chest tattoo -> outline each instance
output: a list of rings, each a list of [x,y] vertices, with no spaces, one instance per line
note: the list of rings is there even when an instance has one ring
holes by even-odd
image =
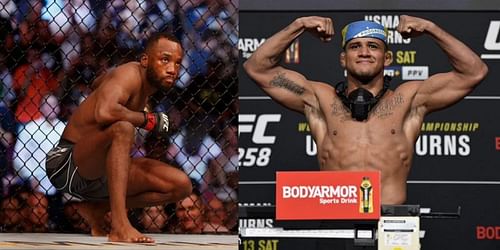
[[[382,119],[386,118],[391,115],[392,115],[395,108],[403,104],[404,103],[404,99],[402,95],[398,93],[399,94],[395,94],[392,98],[385,100],[381,101],[372,111],[372,115]]]
[[[336,117],[339,117],[341,121],[345,121],[350,119],[350,112],[344,104],[336,99],[334,99],[332,104],[331,105],[331,114]]]

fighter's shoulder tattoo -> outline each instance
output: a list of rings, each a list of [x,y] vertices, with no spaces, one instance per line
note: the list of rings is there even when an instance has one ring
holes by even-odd
[[[276,87],[283,88],[299,96],[305,93],[305,88],[299,85],[293,81],[287,78],[283,72],[278,72],[276,76],[272,79],[270,83],[271,85]]]
[[[394,109],[398,106],[402,105],[405,101],[403,95],[400,93],[396,93],[390,98],[386,100],[383,100],[380,102],[378,104],[372,111],[372,115],[374,115],[382,119],[386,118],[391,115],[393,114]]]

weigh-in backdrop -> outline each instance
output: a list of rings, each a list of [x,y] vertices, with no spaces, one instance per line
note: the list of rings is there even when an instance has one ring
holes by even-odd
[[[333,19],[336,33],[332,42],[323,43],[308,33],[303,34],[289,48],[283,59],[285,66],[303,73],[308,79],[327,82],[333,85],[343,79],[343,70],[339,64],[340,42],[340,31],[345,24],[357,20],[371,20],[381,23],[389,29],[389,46],[395,58],[391,66],[386,68],[385,73],[392,76],[391,89],[408,80],[423,79],[435,73],[449,71],[451,67],[447,57],[428,35],[405,40],[395,31],[401,15],[406,14],[430,19],[465,43],[481,56],[489,67],[489,75],[473,92],[454,106],[428,115],[423,124],[421,134],[415,146],[415,155],[408,181],[408,195],[407,204],[419,204],[438,212],[455,212],[461,206],[461,217],[457,219],[422,219],[421,228],[426,231],[426,237],[421,241],[423,249],[477,249],[497,249],[500,245],[500,173],[499,169],[500,131],[500,117],[497,110],[500,105],[500,12],[476,11],[435,11],[431,12],[373,11],[296,11],[291,12],[279,11],[241,11],[239,47],[240,56],[239,85],[240,104],[239,125],[240,205],[265,205],[274,204],[275,172],[281,170],[318,170],[315,144],[309,131],[305,117],[286,109],[268,98],[244,72],[241,66],[265,39],[286,26],[297,17],[312,15],[328,16]],[[271,239],[243,239],[240,249],[293,249],[297,240]],[[240,227],[273,227],[273,214],[256,219],[245,218],[245,212],[252,210],[240,208]]]

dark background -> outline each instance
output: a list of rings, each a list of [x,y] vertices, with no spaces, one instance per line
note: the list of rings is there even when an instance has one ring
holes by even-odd
[[[481,10],[496,11],[500,10],[500,6],[497,1],[485,0],[448,0],[444,1],[422,0],[418,1],[408,0],[338,0],[334,1],[328,0],[316,0],[312,1],[294,0],[277,0],[273,1],[265,0],[254,0],[250,1],[241,1],[240,6],[240,11],[258,10],[259,11],[287,11],[296,10],[300,11],[309,10],[354,10],[358,11],[369,10],[440,10],[448,11],[459,10]]]
[[[288,110],[266,98],[264,93],[251,81],[241,68],[241,64],[246,60],[242,54],[254,52],[248,47],[243,46],[245,39],[261,40],[268,37],[283,28],[299,16],[317,15],[332,17],[336,33],[332,42],[324,43],[306,33],[299,37],[299,64],[288,64],[284,66],[302,72],[308,79],[334,84],[343,79],[343,71],[338,63],[340,50],[340,30],[346,24],[352,21],[365,19],[366,16],[382,16],[396,18],[404,14],[430,19],[469,46],[478,54],[500,54],[500,50],[488,51],[484,45],[490,21],[500,21],[499,4],[481,4],[477,1],[458,1],[453,3],[451,11],[441,2],[432,2],[432,11],[428,11],[430,1],[384,1],[385,5],[378,5],[381,1],[336,1],[335,6],[327,1],[315,1],[314,6],[306,5],[301,1],[287,1],[285,10],[279,8],[278,1],[246,1],[241,4],[240,17],[240,68],[239,75],[240,115],[251,114],[276,114],[281,116],[279,122],[268,123],[265,132],[265,136],[277,136],[274,144],[253,144],[251,133],[239,133],[240,157],[240,204],[274,204],[274,190],[275,170],[318,170],[316,155],[306,155],[306,142],[309,132],[298,131],[299,123],[307,122],[303,116]],[[496,110],[500,103],[500,59],[483,59],[489,67],[489,73],[486,79],[466,98],[450,108],[428,115],[424,122],[479,123],[479,128],[474,131],[461,132],[433,131],[422,131],[421,137],[451,138],[457,140],[456,144],[450,145],[457,153],[445,155],[445,145],[437,146],[444,153],[440,155],[427,152],[415,155],[408,182],[408,195],[407,204],[419,204],[436,212],[455,212],[459,206],[462,210],[460,219],[421,219],[421,229],[426,231],[426,237],[421,240],[422,249],[500,249],[500,231],[483,239],[476,231],[478,227],[500,227],[500,190],[499,149],[495,142],[500,135],[499,131],[500,119]],[[414,61],[395,62],[388,68],[399,72],[403,66],[429,66],[429,75],[449,71],[451,67],[446,56],[429,36],[414,38],[407,44],[389,44],[393,53],[415,53]],[[241,163],[248,160],[246,153],[250,147],[260,149],[265,147],[272,149],[269,164],[262,166],[245,166]],[[294,248],[299,240],[280,239],[276,249],[304,249]],[[457,143],[460,137],[468,139],[467,145],[469,152],[462,155],[458,153],[464,146]],[[391,89],[406,81],[400,76],[395,76],[391,83]],[[243,220],[252,209],[240,208],[240,216]],[[396,9],[412,9],[412,11],[401,11]],[[427,141],[427,149],[431,146]]]

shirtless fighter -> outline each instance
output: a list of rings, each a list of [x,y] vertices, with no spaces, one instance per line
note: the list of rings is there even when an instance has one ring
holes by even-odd
[[[184,172],[157,160],[145,158],[131,158],[130,154],[134,141],[137,126],[164,136],[168,132],[169,126],[168,116],[163,113],[149,113],[144,111],[148,101],[148,97],[158,91],[172,87],[177,78],[183,55],[183,50],[179,41],[171,34],[159,33],[151,36],[139,61],[124,64],[97,78],[94,83],[96,88],[71,116],[58,145],[48,153],[46,167],[47,175],[53,184],[59,191],[69,193],[84,200],[75,207],[91,226],[91,234],[95,236],[105,236],[108,232],[103,229],[105,212],[111,211],[111,226],[108,236],[108,241],[139,242],[150,243],[154,240],[138,232],[130,223],[127,217],[127,208],[148,207],[177,201],[189,195],[192,190],[190,180]]]
[[[453,69],[449,72],[436,74],[423,81],[410,81],[402,84],[393,91],[388,89],[388,82],[384,82],[383,69],[392,63],[392,55],[388,50],[386,39],[387,33],[383,26],[374,22],[362,21],[350,23],[342,31],[342,41],[343,51],[340,55],[340,63],[347,72],[347,81],[334,87],[326,83],[308,80],[301,74],[284,68],[278,64],[282,54],[294,40],[305,31],[309,31],[325,42],[330,41],[334,32],[331,18],[312,16],[299,18],[264,42],[244,64],[244,68],[251,78],[274,100],[288,108],[304,114],[308,121],[312,135],[318,147],[318,158],[321,170],[377,170],[381,172],[382,196],[382,204],[402,204],[406,199],[406,182],[412,160],[415,143],[425,115],[433,111],[445,108],[457,102],[473,90],[487,74],[487,67],[478,56],[465,45],[431,21],[416,17],[402,15],[397,30],[406,38],[427,34],[437,43],[448,57]]]

